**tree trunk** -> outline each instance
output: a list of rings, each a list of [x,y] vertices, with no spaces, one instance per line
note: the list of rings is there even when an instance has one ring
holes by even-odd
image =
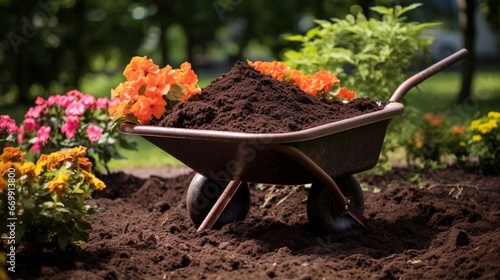
[[[85,21],[86,5],[85,0],[77,0],[73,9],[75,17],[74,24],[74,36],[75,63],[75,67],[73,75],[73,79],[70,86],[79,88],[79,81],[85,70],[87,61],[85,43],[86,29],[86,19]]]
[[[462,22],[462,26],[464,42],[464,47],[469,51],[469,55],[464,61],[462,68],[462,83],[458,98],[457,97],[456,103],[461,104],[471,96],[471,92],[474,72],[475,68],[475,41],[476,29],[475,24],[476,0],[462,0],[462,12],[464,22]]]
[[[17,89],[18,93],[16,102],[24,105],[28,105],[32,103],[33,99],[30,95],[30,76],[31,74],[28,55],[30,53],[25,49],[27,49],[25,44],[19,46],[19,51],[15,54],[16,58],[16,69],[14,70],[15,76],[14,80],[18,88]],[[17,14],[15,25],[20,27],[24,24],[18,19],[21,19],[28,12],[26,6],[20,1],[14,1],[14,9]],[[19,29],[14,32],[23,37],[23,33]]]

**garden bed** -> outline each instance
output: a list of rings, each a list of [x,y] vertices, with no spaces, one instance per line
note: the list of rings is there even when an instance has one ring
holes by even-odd
[[[500,262],[498,237],[500,233],[500,177],[479,175],[461,170],[447,169],[434,172],[430,175],[421,175],[425,188],[421,190],[417,184],[404,183],[410,175],[404,170],[396,170],[383,177],[365,175],[357,178],[370,188],[365,193],[365,214],[375,224],[374,232],[365,232],[359,225],[346,233],[323,237],[309,229],[304,201],[307,196],[307,189],[301,188],[296,191],[291,187],[269,187],[262,191],[251,189],[252,203],[247,220],[226,225],[221,229],[198,232],[189,219],[185,205],[187,186],[194,173],[176,175],[166,178],[153,175],[141,178],[132,171],[115,173],[102,177],[108,186],[104,191],[96,193],[93,202],[107,209],[97,215],[90,234],[90,240],[79,250],[31,256],[27,256],[24,251],[18,252],[14,279],[231,279],[365,279],[369,278],[400,279],[432,278],[455,279],[494,279],[500,277]],[[275,196],[268,202],[264,203],[269,192]]]

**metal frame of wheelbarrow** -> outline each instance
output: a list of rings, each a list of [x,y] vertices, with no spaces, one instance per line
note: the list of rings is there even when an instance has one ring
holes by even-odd
[[[350,175],[373,168],[377,164],[387,128],[391,120],[404,112],[404,107],[400,102],[409,90],[431,76],[459,61],[469,54],[467,50],[463,49],[436,63],[406,80],[398,87],[382,110],[296,132],[262,134],[161,127],[123,123],[119,129],[121,133],[140,135],[204,176],[214,179],[230,181],[198,229],[198,231],[209,229],[213,226],[243,181],[284,185],[307,183],[318,181],[324,184],[330,191],[334,204],[345,211],[341,214],[348,214],[366,229],[371,229],[370,222],[354,207],[350,207],[350,202],[342,193],[333,178]],[[266,167],[270,170],[263,170],[262,166]]]

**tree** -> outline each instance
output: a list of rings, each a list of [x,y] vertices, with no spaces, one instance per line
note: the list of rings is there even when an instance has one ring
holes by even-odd
[[[469,55],[465,60],[462,67],[462,82],[461,87],[456,103],[462,103],[468,99],[471,95],[472,83],[475,70],[475,56],[476,58],[475,47],[476,28],[475,24],[477,8],[482,7],[482,11],[485,15],[488,22],[494,29],[498,29],[500,26],[500,1],[494,0],[460,0],[461,6],[462,7],[461,12],[463,15],[464,21],[462,24],[462,32],[464,40],[464,47],[469,50]]]
[[[466,0],[461,2],[463,3],[461,11],[464,15],[465,22],[462,23],[462,27],[464,46],[469,52],[469,56],[465,58],[462,68],[462,82],[460,91],[458,96],[457,103],[463,103],[466,99],[470,97],[474,72],[475,68],[475,45],[476,29],[475,24],[476,0]]]
[[[133,19],[127,9],[129,2],[124,0],[116,1],[78,0],[66,2],[58,1],[37,1],[33,2],[11,1],[0,1],[1,10],[0,29],[3,40],[0,44],[0,90],[0,97],[4,100],[7,93],[13,93],[17,96],[16,103],[31,104],[36,96],[44,96],[57,93],[73,88],[78,88],[82,76],[93,71],[91,61],[98,56],[108,60],[111,54],[128,58],[135,53],[142,40],[141,23]]]

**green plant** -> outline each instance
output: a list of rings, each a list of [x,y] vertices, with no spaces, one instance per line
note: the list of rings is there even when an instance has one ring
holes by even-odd
[[[87,204],[94,190],[101,190],[105,188],[105,184],[92,173],[92,164],[86,156],[86,148],[80,146],[64,151],[59,151],[49,154],[42,154],[36,164],[24,158],[24,153],[18,148],[6,147],[0,157],[0,233],[6,240],[9,249],[16,248],[23,243],[28,250],[37,251],[47,248],[55,248],[64,249],[70,244],[79,245],[88,240],[87,230],[91,228],[88,220],[89,216],[101,210],[99,207]]]
[[[431,40],[423,38],[421,33],[426,28],[437,25],[434,23],[428,23],[406,22],[404,14],[420,6],[422,4],[413,4],[406,7],[397,6],[393,8],[378,6],[370,9],[379,14],[381,19],[372,18],[368,19],[361,13],[354,15],[347,15],[345,19],[316,20],[318,26],[310,30],[304,35],[296,35],[288,36],[287,40],[300,42],[302,46],[299,51],[289,50],[284,53],[285,62],[291,66],[308,73],[316,72],[320,70],[328,70],[336,74],[347,87],[353,89],[361,96],[367,96],[379,100],[386,100],[405,78],[405,72],[414,60],[418,51],[427,53]]]
[[[466,146],[463,138],[464,132],[464,127],[460,125],[452,125],[445,117],[444,113],[426,113],[419,121],[415,122],[414,130],[410,136],[406,138],[405,144],[407,159],[407,163],[411,166],[417,166],[422,168],[431,169],[437,168],[452,161],[454,163],[463,163],[466,159]]]
[[[109,161],[113,158],[123,158],[118,152],[116,146],[118,145],[126,149],[136,149],[136,143],[126,136],[118,132],[107,111],[112,104],[107,98],[101,98],[95,99],[92,95],[84,94],[76,90],[72,90],[63,95],[52,95],[47,100],[40,97],[36,98],[35,106],[31,107],[25,115],[23,123],[18,130],[18,142],[23,151],[30,150],[36,154],[45,153],[45,154],[60,150],[81,146],[87,147],[89,155],[93,160],[97,157],[106,169]]]
[[[370,8],[380,17],[367,19],[362,13],[347,15],[344,19],[316,20],[317,26],[311,29],[304,35],[294,35],[286,37],[290,41],[298,42],[302,45],[299,50],[289,50],[284,53],[284,62],[306,73],[316,72],[320,70],[328,70],[336,74],[343,84],[356,92],[358,96],[366,96],[376,100],[387,100],[394,91],[405,78],[405,72],[420,52],[427,56],[428,50],[431,40],[422,36],[422,30],[437,25],[437,23],[427,23],[407,22],[404,14],[419,7],[422,4],[413,4],[406,7],[398,6],[391,8],[378,6]],[[405,138],[401,136],[409,133],[407,121],[402,118],[394,121],[387,135],[381,158],[377,167],[385,172],[389,168],[387,152],[400,147]],[[412,108],[407,108],[406,116],[414,113]]]
[[[500,173],[500,130],[499,126],[500,118],[500,112],[491,111],[487,115],[472,121],[469,127],[469,136],[467,148],[469,155],[473,158],[477,158],[480,170],[486,172]]]

